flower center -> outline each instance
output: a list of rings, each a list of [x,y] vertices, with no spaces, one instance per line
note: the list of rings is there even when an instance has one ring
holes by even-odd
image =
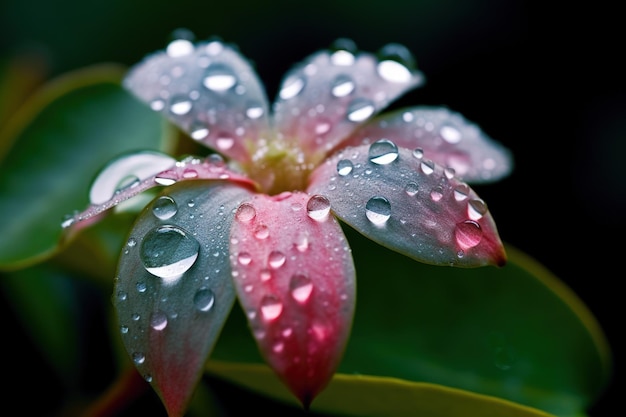
[[[250,177],[259,184],[263,192],[269,195],[275,195],[287,191],[305,190],[307,184],[308,176],[316,165],[309,161],[305,154],[295,143],[278,140],[261,140],[252,156],[252,161],[243,167]]]

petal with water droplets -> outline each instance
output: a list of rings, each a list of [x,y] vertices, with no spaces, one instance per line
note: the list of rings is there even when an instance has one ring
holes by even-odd
[[[297,140],[313,163],[317,163],[324,155],[346,137],[358,125],[364,122],[399,96],[423,82],[422,74],[413,68],[412,58],[406,49],[398,45],[389,45],[377,56],[371,53],[357,52],[350,46],[335,47],[333,51],[323,51],[312,55],[291,70],[284,79],[279,92],[275,106],[275,117],[277,129],[289,140]],[[402,61],[396,57],[406,55]]]
[[[310,197],[303,193],[287,193],[274,197],[259,195],[239,208],[231,232],[231,261],[237,293],[259,348],[266,361],[306,407],[330,380],[340,361],[351,326],[355,300],[355,272],[349,246],[336,219],[328,215],[328,207],[321,198],[308,205]],[[325,211],[326,216],[309,214],[318,210]]]
[[[493,219],[485,204],[472,189],[432,161],[416,158],[411,150],[396,147],[393,142],[386,141],[357,147],[347,148],[328,159],[313,173],[308,192],[327,195],[335,215],[364,235],[385,246],[423,262],[431,264],[472,267],[490,264],[501,265],[505,263],[505,252]],[[341,175],[342,160],[349,160],[352,165],[349,175]]]
[[[120,258],[112,302],[116,309],[123,343],[137,369],[159,394],[170,416],[182,416],[207,359],[235,300],[235,291],[232,284],[229,256],[229,233],[233,210],[249,195],[248,191],[237,186],[201,181],[174,184],[145,208],[134,226]]]
[[[256,142],[268,130],[268,102],[264,89],[252,67],[233,47],[218,41],[204,42],[193,45],[183,39],[183,48],[176,45],[168,50],[153,53],[131,69],[124,81],[124,86],[153,109],[160,112],[194,139],[227,156],[242,162],[249,161],[248,144]]]
[[[394,141],[397,146],[422,152],[424,157],[453,170],[458,177],[469,183],[476,183],[496,181],[509,174],[512,169],[513,162],[511,152],[489,137],[476,125],[468,121],[461,115],[446,108],[432,107],[415,107],[383,115],[373,120],[355,131],[343,145],[348,146],[356,146],[370,144],[380,139],[385,138]]]

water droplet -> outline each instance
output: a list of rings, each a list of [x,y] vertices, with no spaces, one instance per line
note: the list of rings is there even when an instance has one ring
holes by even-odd
[[[277,269],[284,265],[284,264],[286,260],[286,256],[280,251],[275,250],[270,253],[268,257],[268,262],[269,266],[273,269]]]
[[[248,203],[242,203],[238,208],[235,215],[236,219],[241,222],[249,222],[256,217],[256,211],[252,205]]]
[[[252,259],[251,255],[247,252],[240,252],[238,256],[238,261],[240,264],[245,266],[250,264],[252,260]]]
[[[163,100],[159,99],[155,99],[150,102],[150,108],[154,111],[159,111],[163,110],[165,106],[165,102]]]
[[[385,46],[378,52],[378,54],[380,61],[377,67],[378,74],[387,81],[398,83],[405,83],[410,81],[413,75],[411,69],[415,67],[415,61],[412,55],[408,49],[402,45],[393,43]]]
[[[305,79],[298,75],[292,75],[286,79],[282,85],[279,95],[281,99],[286,100],[290,99],[298,95],[302,91],[305,86]]]
[[[144,363],[145,361],[145,356],[143,353],[139,352],[134,352],[132,355],[132,359],[134,363],[138,365]]]
[[[127,293],[123,291],[118,291],[117,296],[118,301],[125,301],[127,298]]]
[[[291,295],[294,299],[300,303],[304,303],[308,301],[310,297],[313,290],[313,285],[310,279],[304,275],[300,274],[296,274],[291,277],[290,284],[290,289]]]
[[[256,229],[254,233],[254,235],[257,239],[262,240],[266,239],[269,235],[269,229],[266,225],[260,224]]]
[[[166,52],[169,56],[173,58],[180,57],[192,54],[194,50],[194,46],[193,46],[192,42],[186,39],[175,39],[167,45]]]
[[[167,280],[178,278],[193,266],[198,256],[200,246],[197,240],[190,236],[181,229],[175,226],[169,225],[165,225],[153,229],[147,233],[142,242],[140,256],[146,270],[152,274]]]
[[[337,164],[337,171],[340,176],[346,176],[348,175],[352,172],[353,168],[353,164],[350,160],[346,159],[341,159]]]
[[[123,325],[121,326],[120,327],[120,332],[123,334],[127,334],[129,330],[128,326]]]
[[[296,249],[300,252],[304,252],[308,249],[309,245],[309,242],[307,234],[303,232],[300,232],[296,238],[296,243],[295,241]]]
[[[454,196],[456,201],[462,201],[468,198],[469,192],[469,187],[465,184],[459,184],[454,190]]]
[[[354,91],[355,87],[355,83],[349,76],[345,75],[340,75],[335,78],[332,84],[331,93],[334,97],[344,97],[350,94]]]
[[[421,170],[424,174],[429,175],[433,173],[435,168],[435,165],[433,161],[429,160],[423,160],[420,165]]]
[[[131,247],[135,247],[137,243],[137,240],[135,238],[131,237],[130,237],[127,242],[127,246],[133,248]]]
[[[264,113],[264,111],[263,107],[259,104],[255,103],[251,103],[247,109],[246,110],[246,116],[251,119],[257,119],[261,117]]]
[[[216,144],[219,149],[223,151],[224,151],[228,150],[232,148],[235,142],[235,140],[231,137],[225,136],[221,136],[216,139]]]
[[[171,99],[170,104],[170,110],[173,114],[181,116],[186,114],[190,112],[192,108],[192,102],[188,97],[184,96],[176,96]]]
[[[456,128],[450,125],[443,125],[440,130],[440,134],[443,139],[449,143],[454,144],[459,143],[462,138],[461,132]]]
[[[347,120],[354,122],[360,122],[364,121],[370,117],[374,113],[376,109],[374,105],[370,100],[362,98],[357,98],[352,101],[349,105],[347,111]]]
[[[418,192],[419,188],[417,183],[413,182],[409,182],[405,187],[405,191],[407,195],[411,196],[415,196]]]
[[[391,206],[389,201],[385,197],[379,196],[371,197],[366,204],[366,215],[369,220],[376,226],[380,227],[386,224],[389,219],[391,215]]]
[[[281,314],[283,310],[283,305],[281,301],[276,296],[272,295],[267,295],[262,298],[260,307],[261,315],[265,320],[270,321],[277,319]]]
[[[349,66],[353,64],[355,60],[355,54],[357,50],[356,44],[352,40],[345,38],[341,38],[334,41],[330,48],[331,52],[330,59],[332,64],[338,66]]]
[[[203,81],[204,86],[212,91],[221,92],[228,90],[237,84],[237,77],[231,68],[223,64],[217,63],[208,67],[205,73],[205,77]]]
[[[307,201],[307,213],[309,217],[317,221],[324,221],[328,216],[330,211],[331,205],[329,200],[325,196],[319,195],[314,195]]]
[[[139,282],[136,284],[136,288],[138,292],[143,293],[147,290],[147,286],[145,282]]]
[[[209,134],[209,129],[204,123],[197,121],[191,125],[190,130],[190,134],[193,140],[202,140],[206,138]]]
[[[455,175],[455,171],[453,168],[447,167],[445,168],[444,169],[444,174],[447,179],[453,179]]]
[[[484,216],[488,212],[486,203],[482,200],[478,199],[469,199],[467,210],[469,218],[473,220],[478,220]]]
[[[274,353],[281,353],[284,349],[284,343],[282,342],[278,342],[273,346],[272,350],[273,348]]]
[[[423,149],[421,148],[415,148],[412,153],[415,158],[418,159],[422,159],[424,154]]]
[[[155,330],[160,331],[166,328],[168,321],[167,316],[164,312],[160,311],[156,311],[151,315],[150,322],[150,326]]]
[[[439,186],[435,186],[431,191],[430,196],[432,200],[436,202],[441,200],[441,199],[443,196],[443,188]]]
[[[176,214],[178,209],[175,201],[171,197],[167,196],[161,196],[153,203],[152,210],[154,216],[162,220],[168,219],[172,217]]]
[[[208,311],[212,309],[215,302],[215,294],[210,289],[206,288],[200,288],[193,297],[193,304],[198,310],[203,311]]]
[[[260,278],[262,282],[264,282],[269,281],[272,277],[270,270],[266,269],[262,269],[260,272]]]
[[[369,150],[369,160],[373,163],[380,165],[386,165],[394,161],[398,158],[398,149],[396,145],[391,141],[387,139],[380,139],[370,145]]]
[[[480,226],[476,221],[468,220],[457,224],[455,230],[455,237],[457,242],[461,248],[466,249],[471,248],[479,244],[482,238],[483,233]]]

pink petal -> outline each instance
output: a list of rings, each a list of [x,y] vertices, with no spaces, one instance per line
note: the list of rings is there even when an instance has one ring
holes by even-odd
[[[468,121],[461,115],[445,108],[423,107],[414,107],[378,117],[354,132],[342,146],[356,146],[370,144],[382,138],[390,139],[399,147],[422,150],[425,157],[443,166],[454,169],[457,176],[467,182],[474,183],[495,181],[509,174],[513,166],[512,156],[509,151],[482,132],[479,127]]]
[[[160,112],[194,139],[215,150],[240,162],[249,161],[248,145],[256,142],[268,130],[268,102],[265,92],[252,67],[234,48],[218,41],[204,42],[193,45],[187,40],[178,40],[171,43],[167,50],[154,53],[132,68],[124,81],[125,87],[156,111]]]
[[[275,107],[275,122],[278,131],[282,133],[287,141],[298,141],[301,148],[312,163],[316,163],[359,125],[399,96],[422,82],[422,75],[412,68],[412,58],[407,50],[399,45],[389,45],[382,49],[378,57],[369,53],[357,53],[350,47],[338,48],[333,51],[326,51],[315,53],[290,71],[282,83]]]
[[[277,374],[306,407],[330,380],[340,361],[351,326],[355,300],[355,273],[350,249],[338,222],[328,214],[328,202],[300,193],[286,193],[273,197],[259,195],[239,208],[231,232],[231,258],[234,280],[239,299],[262,355]]]
[[[202,372],[204,363],[212,349],[235,300],[235,293],[232,283],[229,256],[229,232],[233,212],[245,198],[249,198],[249,192],[237,186],[205,181],[197,181],[177,184],[167,189],[142,212],[133,228],[120,258],[113,297],[113,302],[117,312],[122,340],[137,369],[151,384],[161,398],[170,416],[182,416]]]
[[[450,172],[428,160],[415,156],[411,150],[396,147],[391,141],[381,141],[373,144],[344,149],[327,160],[313,173],[308,191],[326,196],[331,202],[334,213],[341,219],[366,236],[384,246],[426,263],[470,267],[488,264],[503,265],[506,258],[503,246],[492,217],[483,201],[464,183],[452,176]]]
[[[94,181],[90,192],[91,205],[85,210],[70,217],[63,223],[63,227],[82,227],[89,224],[97,216],[144,191],[157,186],[168,186],[180,181],[202,179],[227,180],[254,189],[254,184],[250,179],[228,169],[221,157],[216,154],[203,159],[192,157],[188,157],[178,161],[164,154],[151,151],[143,151],[124,155],[107,165],[99,174]]]

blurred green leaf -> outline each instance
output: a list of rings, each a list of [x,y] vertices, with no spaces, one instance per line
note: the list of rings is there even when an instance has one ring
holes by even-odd
[[[398,378],[407,381],[432,383],[504,399],[561,416],[582,416],[607,384],[610,371],[610,352],[602,331],[584,305],[569,289],[539,264],[514,248],[507,247],[510,262],[503,268],[489,267],[470,269],[439,267],[418,263],[381,247],[350,230],[346,230],[357,268],[357,285],[358,299],[353,330],[339,371],[347,375],[365,375]],[[220,338],[212,358],[233,362],[262,362],[256,350],[242,313],[235,309]],[[342,410],[343,402],[338,402],[336,411]],[[406,408],[415,406],[407,401]]]
[[[60,224],[64,216],[87,206],[89,185],[101,167],[117,155],[139,149],[169,150],[168,131],[161,117],[136,100],[121,87],[122,67],[103,65],[69,73],[49,85],[31,98],[0,132],[0,142],[14,144],[0,163],[0,228],[3,232],[3,238],[0,242],[0,269],[13,269],[28,265],[53,254],[62,235]]]

